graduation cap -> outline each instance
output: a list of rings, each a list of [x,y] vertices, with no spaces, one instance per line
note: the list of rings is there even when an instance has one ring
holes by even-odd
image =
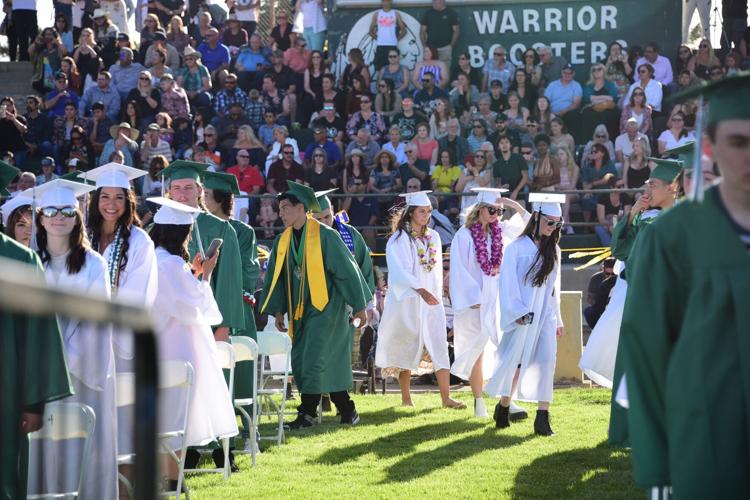
[[[5,188],[20,174],[20,169],[17,168],[3,161],[0,161],[0,196],[9,196],[12,194]]]
[[[173,200],[163,197],[151,197],[146,200],[161,206],[154,216],[153,220],[155,224],[184,225],[189,225],[193,224],[195,217],[201,210]]]
[[[34,200],[34,206],[40,208],[53,207],[78,206],[78,197],[96,189],[94,186],[57,178],[42,185],[29,188],[20,194]]]
[[[24,206],[31,206],[33,202],[33,199],[22,195],[17,195],[9,200],[0,207],[0,211],[2,212],[2,220],[3,226],[7,228],[10,215],[17,209]]]
[[[163,169],[160,173],[163,179],[167,179],[171,181],[175,180],[186,179],[200,180],[201,176],[206,170],[208,166],[207,164],[192,161],[182,160],[178,160],[171,163],[167,168]]]
[[[652,171],[649,178],[659,179],[669,184],[675,181],[682,170],[683,166],[683,162],[679,160],[668,159],[664,159],[649,157],[647,161],[652,161],[657,164]]]
[[[432,192],[431,190],[424,190],[420,191],[407,193],[398,194],[406,199],[406,206],[425,207],[430,207],[432,206],[428,196],[428,194]]]
[[[540,193],[530,193],[528,198],[532,205],[532,210],[541,214],[549,216],[562,217],[562,211],[561,204],[566,202],[566,196],[562,194],[542,192]]]
[[[316,196],[316,193],[309,187],[287,179],[287,184],[289,188],[287,192],[282,194],[289,194],[295,196],[304,206],[306,210],[316,212],[322,211]]]
[[[471,189],[471,191],[478,193],[476,203],[478,203],[495,206],[495,207],[500,206],[499,200],[502,194],[508,192],[508,189],[502,188],[492,188],[476,187]]]
[[[691,168],[693,163],[696,147],[696,141],[690,141],[682,145],[665,151],[664,152],[663,156],[671,156],[669,157],[677,156],[677,159],[682,162],[684,168]]]
[[[675,102],[698,97],[701,97],[710,102],[706,122],[707,126],[721,121],[734,119],[745,120],[750,119],[750,99],[748,99],[748,90],[750,86],[750,71],[744,71],[713,82],[699,84],[675,95],[671,100]]]
[[[114,162],[111,162],[91,170],[85,173],[79,174],[79,179],[91,180],[95,181],[97,189],[105,187],[120,188],[127,190],[131,188],[129,181],[147,175],[146,171],[134,168]]]
[[[79,170],[75,170],[59,177],[59,179],[70,181],[82,184],[95,185],[95,183],[91,180],[86,178],[86,173]]]
[[[202,174],[203,183],[205,188],[230,193],[234,195],[240,195],[240,190],[236,176],[230,174],[208,171],[204,171]]]
[[[338,190],[338,187],[333,189],[326,190],[314,192],[319,205],[320,212],[324,211],[327,209],[331,208],[331,203],[330,199],[327,195]]]

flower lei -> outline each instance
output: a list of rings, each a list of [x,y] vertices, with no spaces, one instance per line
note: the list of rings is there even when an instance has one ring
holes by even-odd
[[[490,257],[481,223],[476,223],[469,228],[475,248],[476,258],[483,273],[489,276],[493,276],[498,275],[503,254],[502,232],[499,223],[490,224],[491,242],[492,255]]]
[[[434,267],[437,263],[436,257],[437,253],[436,246],[430,234],[426,232],[426,227],[425,231],[422,235],[418,235],[415,230],[410,230],[409,234],[414,240],[421,239],[426,245],[426,249],[423,247],[417,247],[417,253],[419,257],[419,263],[426,272],[431,272]]]

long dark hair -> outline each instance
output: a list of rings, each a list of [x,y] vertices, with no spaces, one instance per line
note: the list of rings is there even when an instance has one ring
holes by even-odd
[[[75,225],[69,236],[69,242],[70,250],[66,260],[66,267],[69,274],[77,274],[82,268],[85,262],[86,256],[86,250],[90,248],[90,245],[84,229],[83,220],[80,210],[76,207],[75,217],[76,221]],[[36,237],[38,249],[38,253],[43,263],[47,263],[51,259],[51,255],[47,249],[47,233],[42,223],[42,215],[38,214],[36,218],[36,228],[37,232]]]
[[[187,249],[188,243],[188,237],[193,225],[158,224],[154,223],[150,229],[149,234],[155,246],[164,248],[170,254],[179,256],[189,263],[189,254]]]
[[[386,78],[381,81],[385,84],[389,91],[387,98],[388,98],[387,102],[384,102],[384,107],[387,108],[386,111],[393,111],[395,104],[395,85],[393,80],[389,78]],[[382,97],[385,99],[385,96]]]
[[[527,236],[533,240],[539,241],[539,246],[533,263],[525,274],[525,281],[530,282],[535,287],[539,287],[543,286],[554,267],[557,261],[557,247],[561,234],[561,228],[556,229],[550,236],[545,236],[541,235],[537,238],[537,227],[541,222],[541,215],[535,211],[527,224],[521,236]]]
[[[132,190],[120,188],[125,196],[125,210],[116,223],[115,229],[121,228],[121,237],[123,238],[122,255],[120,270],[125,269],[128,261],[129,240],[133,226],[140,227],[141,223],[136,210],[136,201],[135,196]],[[101,235],[102,226],[104,222],[98,207],[102,188],[99,188],[91,194],[90,201],[88,208],[88,217],[89,233],[92,247],[97,251]]]
[[[8,219],[8,223],[5,229],[6,234],[15,240],[16,240],[15,231],[15,226],[22,218],[27,217],[30,222],[32,218],[31,207],[28,205],[24,205],[19,207],[12,211]]]
[[[406,233],[411,238],[410,232],[411,230],[410,224],[413,213],[417,207],[413,206],[406,206],[393,212],[390,223],[391,229],[391,234],[397,234]]]
[[[234,209],[234,197],[232,193],[224,191],[216,190],[212,190],[212,195],[215,202],[219,204],[224,215],[229,216],[233,215]]]

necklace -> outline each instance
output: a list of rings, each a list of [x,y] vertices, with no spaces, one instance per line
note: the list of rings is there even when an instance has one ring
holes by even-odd
[[[430,234],[426,232],[426,228],[423,228],[423,235],[418,235],[415,230],[410,230],[410,236],[416,241],[422,241],[426,248],[421,246],[417,246],[417,252],[419,259],[419,263],[426,272],[431,272],[437,262],[436,257],[437,252],[435,244]]]
[[[489,276],[493,276],[498,275],[503,254],[502,231],[498,222],[490,224],[491,245],[491,249],[487,248],[486,240],[481,223],[476,223],[469,228],[475,248],[476,258],[483,273]],[[492,253],[490,256],[490,249]]]
[[[124,242],[121,234],[122,227],[119,224],[111,244],[112,248],[108,262],[108,266],[110,282],[110,288],[113,293],[116,291],[119,285],[119,280],[121,268],[120,264],[122,256],[122,250]]]

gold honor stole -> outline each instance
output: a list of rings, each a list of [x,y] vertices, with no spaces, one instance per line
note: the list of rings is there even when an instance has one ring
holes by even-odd
[[[320,312],[327,306],[329,299],[323,264],[321,239],[320,238],[320,222],[310,218],[306,223],[304,245],[304,253],[300,281],[299,302],[293,313],[293,297],[291,285],[291,268],[287,272],[287,298],[289,319],[289,334],[293,339],[293,322],[301,319],[304,311],[303,293],[306,279],[308,281],[312,305]],[[281,236],[279,241],[271,285],[261,310],[262,313],[266,308],[288,256],[292,238],[293,230],[291,226],[285,229]]]

